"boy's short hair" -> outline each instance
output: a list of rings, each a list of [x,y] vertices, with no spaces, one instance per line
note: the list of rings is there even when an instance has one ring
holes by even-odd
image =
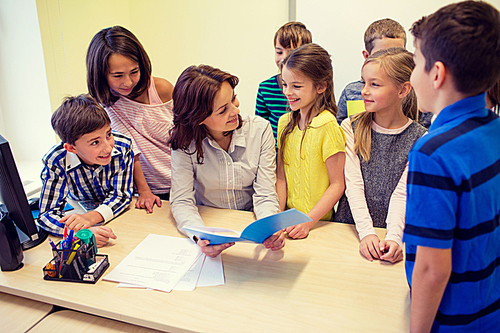
[[[429,71],[437,61],[442,62],[453,78],[455,88],[458,92],[471,96],[487,91],[495,82],[500,74],[500,14],[495,8],[485,2],[466,1],[445,6],[434,13],[415,22],[410,30],[415,39],[420,41],[420,50],[425,60],[425,71]]]
[[[103,108],[89,95],[82,94],[77,96],[70,96],[65,98],[60,106],[53,114],[51,118],[51,123],[54,130],[64,143],[68,143],[74,145],[79,138],[86,134],[102,128],[111,123],[109,116]]]
[[[302,45],[312,43],[312,35],[310,31],[306,27],[303,23],[299,22],[288,22],[279,28],[274,37],[274,46],[276,46],[277,40],[283,48],[296,48]]]
[[[375,21],[369,25],[365,32],[364,37],[365,49],[370,55],[374,47],[374,39],[391,38],[399,38],[404,40],[404,44],[406,47],[406,33],[402,25],[396,21],[388,18]]]

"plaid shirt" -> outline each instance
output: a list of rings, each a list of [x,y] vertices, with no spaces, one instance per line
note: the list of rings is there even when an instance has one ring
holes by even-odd
[[[133,155],[131,139],[119,133],[113,132],[115,143],[110,164],[104,165],[98,165],[90,166],[83,163],[77,155],[69,152],[63,146],[63,142],[55,146],[43,157],[44,168],[41,174],[43,185],[40,198],[40,215],[37,223],[44,229],[54,235],[62,236],[65,224],[58,221],[64,216],[63,209],[66,205],[67,197],[77,201],[90,200],[102,203],[95,209],[103,216],[105,223],[125,209],[131,201],[133,189]]]

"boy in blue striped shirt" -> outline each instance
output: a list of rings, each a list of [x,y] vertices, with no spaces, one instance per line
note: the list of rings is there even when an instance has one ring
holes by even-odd
[[[130,139],[120,134],[111,131],[110,120],[105,110],[89,95],[80,95],[76,97],[68,97],[54,113],[51,120],[53,128],[63,142],[52,147],[43,158],[44,168],[41,174],[43,185],[40,198],[40,213],[38,225],[53,235],[62,236],[65,226],[76,231],[85,228],[91,229],[96,237],[97,245],[102,247],[110,238],[117,239],[110,227],[96,226],[97,223],[108,221],[121,212],[130,204],[132,193],[133,152]],[[101,203],[96,209],[83,214],[69,214],[65,216],[63,210],[68,198],[79,201],[88,200]]]
[[[419,100],[420,109],[437,115],[427,134],[417,141],[409,155],[406,221],[403,240],[406,244],[406,267],[408,281],[411,287],[411,332],[500,332],[500,118],[486,108],[485,93],[496,81],[500,74],[500,14],[496,9],[484,2],[467,1],[446,6],[414,23],[411,31],[415,38],[415,68],[411,77],[411,82]]]
[[[256,110],[255,114],[262,117],[270,122],[275,140],[277,140],[277,131],[279,118],[288,111],[288,99],[283,95],[281,81],[281,75],[279,74],[264,81],[259,84],[258,92],[256,102]],[[281,27],[275,34],[274,38],[275,54],[275,62],[279,69],[281,69],[281,63],[286,57],[290,51],[305,44],[312,43],[312,35],[305,25],[299,22],[288,22]]]

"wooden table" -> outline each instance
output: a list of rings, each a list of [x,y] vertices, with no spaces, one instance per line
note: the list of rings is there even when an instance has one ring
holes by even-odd
[[[13,333],[20,332],[25,332],[35,325],[46,316],[49,314],[52,309],[52,305],[23,298],[4,293],[0,293],[0,331]]]
[[[122,333],[126,332],[143,333],[159,333],[162,331],[154,330],[125,323],[79,312],[68,310],[62,310],[51,314],[46,317],[28,332],[31,333],[61,332],[82,333],[89,332],[110,333]]]
[[[226,282],[223,286],[199,288],[192,292],[173,291],[169,293],[139,289],[116,288],[116,283],[101,280],[95,285],[43,281],[42,267],[52,258],[48,242],[25,252],[24,267],[17,272],[0,272],[0,291],[19,296],[149,328],[174,332],[201,331],[209,332],[306,331],[335,332],[405,332],[409,330],[409,289],[406,281],[403,262],[393,265],[378,261],[370,262],[362,258],[358,251],[359,244],[354,226],[321,221],[305,240],[289,240],[283,250],[273,252],[258,244],[238,243],[222,253]],[[109,272],[150,233],[182,237],[176,228],[168,202],[164,202],[161,208],[155,207],[153,214],[132,208],[108,224],[119,238],[99,252],[108,254],[111,265]],[[200,207],[200,212],[207,225],[240,230],[255,218],[248,212]],[[385,230],[379,229],[379,236],[383,237]]]

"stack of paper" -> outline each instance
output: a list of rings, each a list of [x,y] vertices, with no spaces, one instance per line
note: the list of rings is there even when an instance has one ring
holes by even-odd
[[[221,257],[213,258],[206,257],[201,253],[200,248],[189,239],[150,234],[119,264],[102,279],[111,281],[120,282],[119,286],[146,288],[169,292],[173,289],[178,290],[194,290],[196,286],[211,286],[224,284],[224,277]]]

